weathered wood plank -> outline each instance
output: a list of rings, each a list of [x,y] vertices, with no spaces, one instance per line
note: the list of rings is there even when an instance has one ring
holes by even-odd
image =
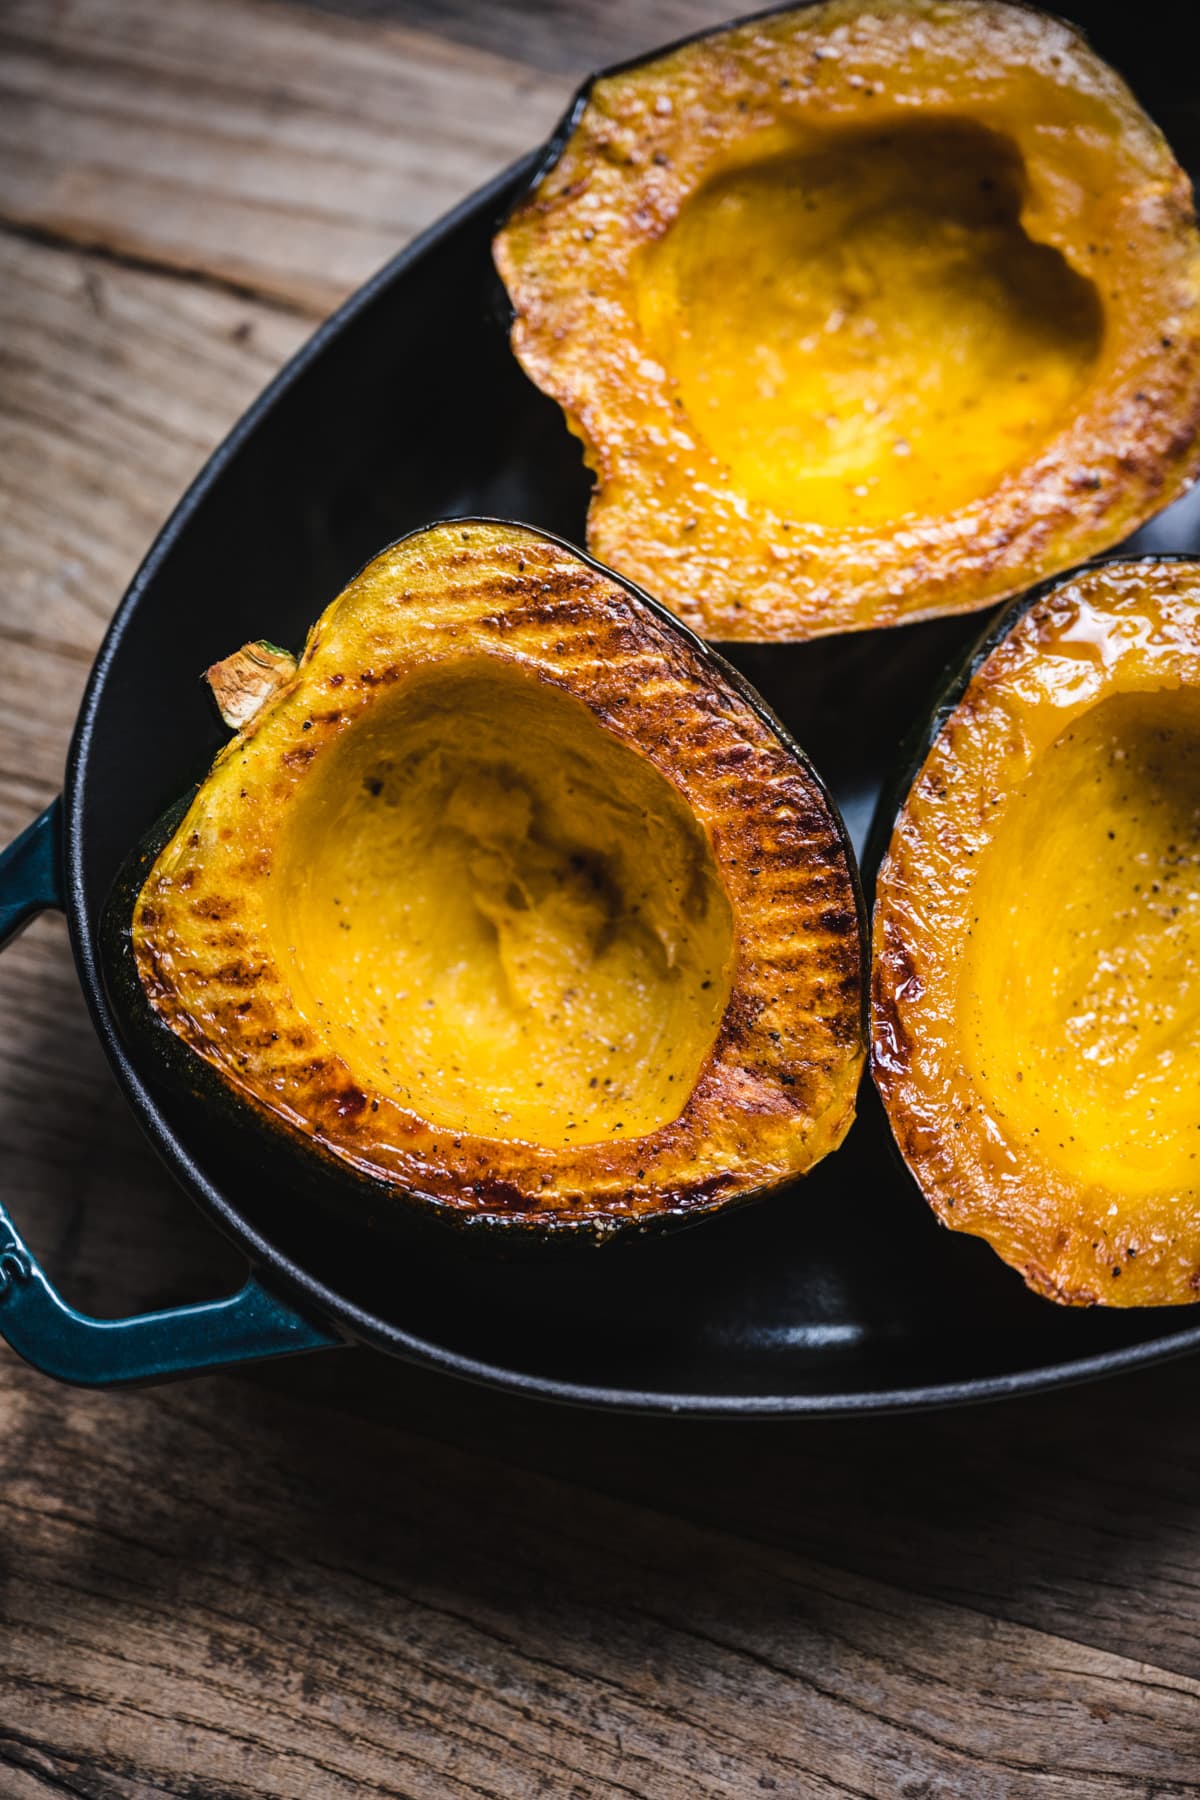
[[[1019,1627],[1000,1624],[778,1551],[769,1551],[422,1440],[394,1428],[227,1380],[120,1399],[28,1388],[9,1411],[0,1499],[8,1543],[21,1545],[7,1572],[0,1679],[9,1694],[0,1753],[18,1761],[31,1745],[55,1767],[85,1764],[130,1791],[302,1795],[376,1790],[386,1794],[737,1796],[760,1790],[811,1795],[1146,1796],[1200,1792],[1200,1684]]]
[[[224,1799],[230,1795],[691,1795],[1178,1796],[1200,1792],[1200,1490],[1189,1367],[980,1414],[766,1430],[576,1416],[472,1391],[359,1353],[121,1398],[64,1394],[0,1353],[0,1796]],[[407,0],[336,0],[346,18],[256,1],[13,0],[0,17],[0,212],[24,234],[0,233],[0,832],[16,830],[55,790],[86,664],[139,556],[207,452],[324,309],[426,220],[544,132],[581,70],[713,19],[709,0],[527,9]],[[92,1036],[59,921],[40,921],[0,962],[0,1131],[6,1196],[73,1299],[111,1311],[220,1291],[239,1262],[176,1193],[139,1138]]]
[[[727,0],[658,0],[650,7],[637,0],[608,0],[603,6],[578,4],[576,0],[541,0],[533,7],[520,0],[496,0],[484,7],[471,0],[316,0],[327,12],[377,23],[387,20],[429,30],[464,45],[506,56],[517,55],[524,64],[548,72],[575,76],[627,60],[691,34],[718,25],[750,8],[739,8]]]
[[[48,248],[0,232],[0,640],[0,829],[10,836],[59,786],[67,741],[90,661],[121,594],[154,533],[213,447],[309,329],[304,320],[209,288],[106,264],[74,251]]]
[[[323,314],[423,226],[547,133],[571,88],[571,82],[401,26],[358,23],[254,0],[174,0],[166,7],[149,0],[73,0],[51,8],[36,0],[17,0],[0,14],[0,220],[252,290],[312,314]]]
[[[556,1410],[550,1418],[527,1403],[372,1363],[324,1359],[260,1374],[258,1382],[379,1421],[403,1416],[413,1428],[498,1457],[515,1456],[558,1477],[643,1503],[941,1601],[1200,1679],[1200,1452],[1194,1428],[1196,1369],[1190,1361],[1164,1366],[1091,1388],[1053,1393],[990,1408],[872,1420],[778,1423],[758,1428],[736,1423],[621,1419]]]

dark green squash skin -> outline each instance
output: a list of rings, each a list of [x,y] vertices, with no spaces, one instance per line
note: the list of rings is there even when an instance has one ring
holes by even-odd
[[[200,1105],[217,1128],[235,1135],[241,1155],[267,1179],[329,1216],[331,1224],[352,1218],[378,1233],[445,1246],[451,1240],[491,1256],[541,1257],[617,1243],[645,1242],[757,1202],[793,1187],[802,1175],[726,1197],[718,1191],[704,1199],[635,1216],[595,1214],[566,1219],[552,1212],[534,1217],[460,1207],[433,1196],[368,1177],[238,1093],[158,1015],[143,988],[133,949],[132,921],[136,903],[152,866],[174,834],[198,792],[199,782],[157,820],[121,867],[105,904],[97,936],[106,990],[122,1033],[139,1056],[177,1094]],[[841,814],[817,770],[784,725],[744,676],[649,594],[564,539],[539,527],[532,530],[617,586],[666,625],[701,663],[713,669],[746,703],[812,780],[837,830],[854,898],[861,971],[860,1024],[863,1044],[868,1044],[869,964],[868,918],[857,861]],[[471,516],[431,522],[467,526],[517,523]],[[387,550],[430,528],[426,524],[402,535]]]

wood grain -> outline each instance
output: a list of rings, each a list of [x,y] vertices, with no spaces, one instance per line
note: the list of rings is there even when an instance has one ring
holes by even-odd
[[[567,1413],[461,1386],[360,1352],[125,1396],[72,1394],[39,1379],[0,1349],[0,1800],[396,1796],[816,1796],[1171,1799],[1200,1792],[1200,1457],[1192,1364],[984,1412],[798,1427],[635,1420]],[[86,668],[140,554],[208,452],[321,313],[421,225],[542,134],[584,68],[714,20],[720,0],[659,0],[658,6],[335,0],[325,10],[253,0],[12,0],[0,13],[0,832],[10,836],[55,793]],[[72,1299],[110,1313],[224,1290],[239,1261],[178,1195],[141,1140],[103,1062],[74,979],[62,922],[42,920],[0,959],[0,1125],[6,1199]]]
[[[1047,1633],[1001,1622],[789,1552],[769,1550],[419,1437],[399,1427],[228,1379],[131,1399],[33,1395],[17,1414],[7,1442],[1,1505],[21,1545],[20,1579],[10,1579],[4,1663],[11,1694],[4,1753],[30,1777],[86,1767],[93,1792],[350,1793],[359,1782],[385,1794],[739,1795],[758,1790],[817,1795],[1183,1795],[1200,1790],[1195,1762],[1198,1682]]]
[[[204,1],[77,0],[60,7],[19,0],[0,14],[0,220],[115,255],[166,266],[320,315],[356,286],[416,231],[547,133],[573,84],[400,25],[365,27],[249,0],[215,8]]]
[[[274,308],[250,304],[217,289],[130,269],[0,233],[0,510],[5,525],[0,550],[0,640],[4,641],[0,718],[0,814],[8,835],[59,788],[66,744],[88,667],[116,603],[153,535],[212,448],[282,361],[307,336],[307,324]]]
[[[500,1458],[514,1453],[546,1472],[628,1499],[649,1499],[673,1513],[993,1618],[1062,1636],[1200,1680],[1200,1503],[1200,1450],[1193,1430],[1196,1366],[1183,1362],[1116,1380],[1098,1389],[1055,1393],[989,1409],[873,1420],[764,1425],[618,1419],[558,1411],[551,1422],[527,1404],[406,1372],[403,1417],[427,1436],[447,1431]],[[386,1362],[328,1359],[265,1374],[259,1380],[322,1397],[320,1402],[374,1421],[396,1418],[396,1371]]]

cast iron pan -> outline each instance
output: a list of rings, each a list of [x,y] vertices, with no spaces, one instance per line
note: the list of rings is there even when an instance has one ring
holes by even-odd
[[[0,935],[47,905],[65,909],[81,982],[107,1056],[142,1125],[183,1187],[244,1250],[255,1273],[242,1293],[211,1305],[109,1324],[82,1319],[54,1294],[0,1208],[0,1332],[49,1373],[84,1382],[134,1380],[357,1339],[440,1368],[532,1394],[619,1408],[742,1414],[832,1413],[960,1403],[1084,1379],[1200,1347],[1200,1325],[1184,1310],[1131,1313],[1060,1310],[1030,1294],[982,1243],[942,1230],[891,1153],[886,1125],[869,1083],[848,1143],[792,1191],[663,1243],[596,1251],[568,1267],[505,1265],[425,1244],[385,1249],[360,1218],[337,1226],[124,1048],[105,992],[95,933],[120,863],[161,812],[203,774],[224,736],[198,672],[252,635],[294,645],[345,580],[382,545],[420,524],[463,513],[515,518],[583,543],[588,477],[556,407],[530,385],[509,352],[488,247],[496,225],[547,154],[541,149],[488,185],[392,262],[315,335],[218,451],[158,539],[117,613],[88,685],[67,763],[64,795],[0,860]],[[728,652],[806,749],[834,793],[858,848],[924,692],[989,622],[968,618],[794,647],[740,646]],[[1155,77],[1133,27],[1093,32],[1099,48],[1129,72],[1186,163],[1200,167],[1200,127],[1172,88],[1169,60]],[[1137,552],[1200,552],[1200,489],[1131,540]]]

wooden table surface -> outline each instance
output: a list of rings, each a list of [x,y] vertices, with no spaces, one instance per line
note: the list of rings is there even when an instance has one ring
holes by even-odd
[[[1200,1369],[1188,1364],[1000,1408],[883,1421],[745,1426],[584,1416],[469,1389],[359,1351],[127,1395],[77,1394],[36,1376],[0,1347],[0,1796],[4,1799],[261,1796],[848,1796],[1127,1797],[1200,1795]],[[142,551],[209,449],[324,312],[427,221],[544,134],[581,71],[720,17],[728,0],[515,1],[351,0],[326,8],[257,0],[7,0],[0,12],[0,513],[0,831],[7,840],[56,792],[88,661]],[[92,1039],[60,920],[43,919],[0,961],[0,1120],[6,1200],[70,1298],[109,1313],[221,1291],[238,1263],[174,1189],[139,1138]]]

